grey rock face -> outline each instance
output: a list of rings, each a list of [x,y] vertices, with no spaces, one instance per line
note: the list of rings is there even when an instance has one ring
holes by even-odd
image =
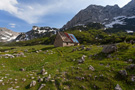
[[[6,28],[0,28],[0,42],[8,42],[14,40],[19,34],[19,33],[12,31]]]
[[[130,2],[122,8],[122,14],[127,15],[125,16],[129,15],[127,16],[131,16],[135,15],[135,0],[133,0]]]
[[[84,25],[88,23],[93,22],[105,24],[107,24],[113,21],[114,19],[114,17],[123,16],[129,17],[130,16],[135,16],[135,0],[133,0],[130,2],[122,8],[121,9],[118,5],[110,6],[108,5],[105,7],[97,5],[91,5],[86,8],[87,9],[82,10],[76,15],[72,18],[72,20],[67,23],[67,24],[62,27],[65,29],[69,28],[79,25]]]

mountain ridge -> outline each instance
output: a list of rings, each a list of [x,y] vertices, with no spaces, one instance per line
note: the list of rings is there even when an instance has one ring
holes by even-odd
[[[121,8],[116,4],[117,5],[112,6],[108,5],[104,7],[105,6],[97,5],[89,5],[87,8],[80,11],[69,21],[68,21],[66,25],[63,26],[63,29],[65,29],[73,27],[80,24],[85,24],[91,22],[101,23],[105,25],[110,23],[115,19],[113,18],[121,16],[130,17],[135,16],[135,0],[132,0],[132,1],[128,3],[128,4]]]

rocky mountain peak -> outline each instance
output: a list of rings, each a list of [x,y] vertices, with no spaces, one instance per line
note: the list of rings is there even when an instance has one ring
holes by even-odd
[[[71,21],[70,21],[65,25],[62,27],[65,29],[73,27],[79,25],[84,25],[88,23],[95,22],[93,23],[97,22],[96,23],[108,24],[112,22],[114,22],[111,25],[111,26],[116,23],[119,23],[124,24],[122,20],[118,20],[118,18],[116,22],[113,21],[117,19],[115,18],[118,17],[125,16],[125,18],[128,17],[132,18],[130,17],[135,16],[135,0],[133,0],[130,2],[122,8],[120,8],[117,4],[113,6],[108,5],[104,7],[105,6],[95,5],[89,5],[86,9],[82,10],[76,15],[75,14],[75,18],[74,16]]]
[[[122,8],[123,10],[123,14],[130,16],[135,15],[135,0],[133,0],[130,2]]]

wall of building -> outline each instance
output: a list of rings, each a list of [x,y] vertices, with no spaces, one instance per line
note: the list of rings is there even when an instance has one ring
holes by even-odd
[[[74,46],[74,43],[65,43],[64,41],[63,46],[63,47],[66,46]]]
[[[61,37],[59,37],[61,36],[57,34],[55,39],[54,46],[57,47],[63,47],[63,41]]]

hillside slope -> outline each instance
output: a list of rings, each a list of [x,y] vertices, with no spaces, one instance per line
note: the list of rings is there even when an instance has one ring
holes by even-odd
[[[135,63],[134,51],[135,51],[134,45],[126,44],[122,44],[118,45],[118,51],[110,54],[107,54],[101,53],[102,49],[102,46],[98,46],[92,45],[88,46],[66,47],[62,47],[56,48],[52,46],[37,45],[37,46],[15,47],[1,47],[0,50],[0,74],[0,82],[1,86],[0,90],[6,90],[10,88],[9,90],[13,88],[19,90],[36,90],[42,86],[43,86],[42,90],[64,90],[62,89],[69,90],[80,90],[84,89],[91,90],[114,90],[114,89],[118,83],[122,90],[131,90],[135,89],[135,84],[133,76],[135,76],[135,68],[134,68],[130,70],[126,69],[127,66]],[[120,75],[119,74],[120,69],[121,70],[126,70],[127,74],[126,76]],[[35,86],[30,87],[30,83],[34,80],[33,85],[37,82]],[[84,61],[85,62],[79,63],[81,59],[81,57]],[[84,58],[82,58],[83,55]]]

